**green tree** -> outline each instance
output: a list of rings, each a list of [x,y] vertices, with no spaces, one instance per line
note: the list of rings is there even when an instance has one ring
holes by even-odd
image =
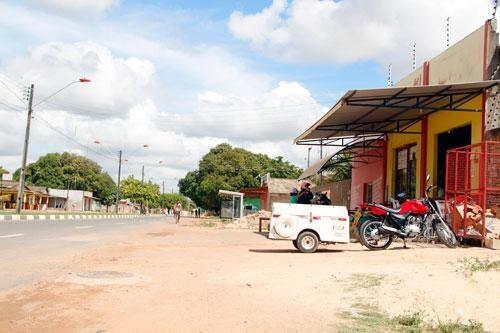
[[[1,165],[0,167],[0,175],[4,174],[5,173],[9,173],[8,170],[4,169]]]
[[[180,193],[192,199],[197,205],[209,210],[218,210],[220,206],[220,199],[217,192],[221,189],[235,191],[247,187],[256,187],[260,185],[260,176],[270,172],[271,177],[280,178],[296,178],[301,174],[302,170],[281,157],[271,158],[263,154],[256,154],[241,148],[234,148],[228,144],[220,144],[213,148],[201,159],[197,170],[188,172],[184,178],[179,181],[179,185]]]
[[[329,161],[325,169],[324,176],[324,181],[329,182],[336,182],[352,178],[351,177],[352,165],[352,154],[342,153],[333,158],[331,161]],[[319,180],[319,175],[317,180],[315,181]]]
[[[116,186],[112,178],[95,162],[85,157],[67,152],[61,153],[50,153],[41,157],[35,162],[28,165],[26,171],[26,184],[61,189],[68,188],[74,190],[79,190],[90,191],[105,204],[109,204],[113,202],[115,197]],[[14,179],[19,180],[20,169],[14,173]]]
[[[184,209],[190,209],[192,205],[190,201],[184,195],[175,193],[166,193],[160,195],[159,200],[160,207],[163,208],[173,207],[178,201],[180,201]]]
[[[122,198],[130,200],[135,203],[142,203],[151,208],[156,208],[160,206],[160,189],[159,185],[155,184],[150,181],[142,183],[141,181],[130,176],[121,182],[121,188],[120,190]]]

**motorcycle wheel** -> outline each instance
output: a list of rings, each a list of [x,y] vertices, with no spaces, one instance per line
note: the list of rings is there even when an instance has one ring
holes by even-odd
[[[370,220],[363,223],[360,229],[360,240],[362,244],[371,250],[384,250],[390,246],[393,240],[393,236],[388,234],[384,234],[380,235],[378,232],[378,228],[382,225],[382,222],[377,220]]]
[[[437,221],[435,224],[435,229],[439,240],[449,248],[453,248],[457,247],[458,243],[458,241],[453,231],[449,226],[448,224],[441,221]]]

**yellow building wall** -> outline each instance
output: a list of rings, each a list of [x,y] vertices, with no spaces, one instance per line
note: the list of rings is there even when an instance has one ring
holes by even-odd
[[[470,124],[471,126],[471,143],[473,144],[481,142],[482,134],[482,122],[483,112],[477,112],[447,111],[443,110],[429,115],[428,120],[426,167],[426,173],[431,175],[432,184],[437,184],[437,136],[443,132]],[[417,144],[416,189],[417,197],[421,189],[420,179],[421,143],[421,134],[388,134],[387,151],[387,176],[386,181],[387,195],[394,196],[395,176],[396,150],[412,144]],[[460,107],[462,108],[481,110],[482,105],[482,96],[479,96]],[[421,131],[421,123],[418,122],[407,131]]]
[[[433,184],[437,184],[437,139],[438,135],[451,129],[460,127],[471,124],[471,144],[473,144],[481,142],[482,134],[482,124],[483,112],[472,112],[450,111],[440,111],[432,114],[428,117],[427,156],[426,174],[430,174]],[[462,108],[481,109],[482,105],[482,96],[479,96],[468,103],[463,105]]]

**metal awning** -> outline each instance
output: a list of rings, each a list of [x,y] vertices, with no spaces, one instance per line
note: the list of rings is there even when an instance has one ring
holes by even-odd
[[[328,155],[315,163],[303,172],[298,179],[299,181],[310,177],[320,173],[324,170],[335,166],[335,164],[344,163],[367,163],[366,158],[382,158],[383,154],[379,149],[384,147],[381,143],[384,138],[384,135],[370,135],[368,136],[362,136],[350,139],[343,147],[336,152]],[[335,157],[342,156],[342,154],[347,155],[345,159],[340,159]]]
[[[411,134],[420,134],[409,128],[415,124],[424,116],[439,111],[453,111],[482,112],[482,109],[467,108],[467,103],[487,90],[499,84],[500,80],[478,82],[441,85],[406,87],[398,87],[358,90],[350,90],[319,120],[301,135],[294,140],[295,144],[344,146],[345,140],[350,140],[361,135],[372,134],[402,133]]]

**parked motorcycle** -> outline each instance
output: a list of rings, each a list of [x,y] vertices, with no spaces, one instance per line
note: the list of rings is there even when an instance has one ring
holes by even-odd
[[[429,197],[429,193],[436,186],[429,186],[425,192],[425,198],[421,199],[408,199],[403,202],[399,208],[390,208],[379,204],[371,203],[365,205],[365,209],[367,209],[372,217],[363,222],[360,227],[359,233],[361,243],[371,250],[380,250],[388,248],[393,241],[393,237],[400,237],[403,241],[406,249],[406,239],[411,238],[421,238],[429,240],[438,239],[448,247],[453,248],[457,246],[458,242],[456,236],[446,220],[435,200]],[[430,178],[428,174],[427,182]]]

